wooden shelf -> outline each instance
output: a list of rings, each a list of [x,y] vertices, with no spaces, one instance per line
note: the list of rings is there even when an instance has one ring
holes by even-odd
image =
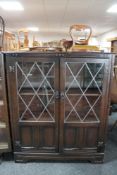
[[[101,95],[99,91],[99,90],[92,88],[89,89],[85,92],[85,96],[100,96]],[[74,96],[78,95],[81,96],[82,94],[81,90],[77,88],[70,88],[67,93],[67,95],[71,95]],[[82,89],[84,93],[85,89],[84,90]]]
[[[0,150],[3,149],[8,149],[8,144],[5,142],[0,142]]]

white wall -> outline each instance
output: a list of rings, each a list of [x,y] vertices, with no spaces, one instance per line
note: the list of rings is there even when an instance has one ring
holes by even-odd
[[[97,41],[99,45],[101,50],[103,50],[107,52],[110,52],[111,50],[111,42],[107,41],[111,38],[117,37],[117,29],[114,30],[110,31],[101,35],[97,37]]]

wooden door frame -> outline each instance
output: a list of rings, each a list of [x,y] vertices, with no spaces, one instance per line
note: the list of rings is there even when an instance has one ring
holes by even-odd
[[[83,58],[78,55],[78,56],[76,55],[71,57],[66,55],[66,57],[61,57],[60,60],[60,93],[64,94],[64,92],[65,86],[64,88],[65,82],[65,61],[69,59],[69,60],[71,63],[73,59],[73,62],[85,62],[85,58],[87,63],[104,63],[104,72],[103,85],[102,98],[101,114],[99,128],[98,132],[98,136],[97,151],[102,152],[104,151],[104,146],[106,135],[107,127],[107,123],[108,117],[107,119],[108,114],[109,100],[110,96],[109,91],[110,87],[109,84],[111,76],[111,65],[112,67],[110,56],[104,57],[103,59],[102,55],[100,55],[94,56],[90,58],[90,54],[86,58],[81,52],[81,56],[83,56]],[[60,101],[60,128],[59,145],[59,150],[62,154],[64,146],[63,140],[64,141],[63,137],[64,133],[64,127],[65,123],[64,122],[64,115],[65,111],[64,104],[64,97],[61,96]],[[81,124],[77,123],[76,124],[72,124],[74,127],[75,125],[77,126]],[[93,124],[88,124],[91,125]]]
[[[18,62],[32,62],[36,61],[41,62],[50,62],[55,62],[55,77],[56,75],[55,81],[55,85],[56,89],[55,91],[59,92],[59,63],[58,54],[57,56],[52,54],[41,54],[37,53],[33,54],[27,53],[20,53],[18,54],[6,54],[7,75],[8,92],[9,98],[10,117],[12,130],[13,144],[14,150],[17,151],[21,151],[20,137],[19,126],[19,120],[18,115],[19,117],[18,110],[18,103],[17,88],[15,63]],[[56,143],[56,150],[58,153],[58,149],[59,143],[58,145],[59,138],[58,140],[59,128],[59,100],[58,95],[56,98],[55,96],[56,116],[55,120],[56,136],[55,135]],[[43,126],[43,123],[40,124]]]

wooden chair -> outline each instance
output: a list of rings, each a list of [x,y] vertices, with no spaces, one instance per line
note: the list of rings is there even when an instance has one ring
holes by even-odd
[[[3,50],[3,44],[4,38],[5,24],[3,19],[0,15],[0,51]]]
[[[74,42],[74,44],[84,45],[88,45],[88,43],[92,33],[92,30],[90,26],[82,24],[78,24],[70,26],[70,28],[69,32],[73,42]]]
[[[82,48],[82,45],[86,45],[87,47],[88,43],[88,42],[91,36],[92,32],[92,30],[90,26],[83,24],[76,24],[71,26],[70,27],[69,32],[71,39],[72,40],[63,40],[63,49],[64,47],[67,53],[67,50],[71,48],[73,46],[77,45],[81,45]]]
[[[19,50],[27,48],[29,48],[29,43],[28,34],[28,30],[26,29],[22,29],[18,30],[18,48]]]

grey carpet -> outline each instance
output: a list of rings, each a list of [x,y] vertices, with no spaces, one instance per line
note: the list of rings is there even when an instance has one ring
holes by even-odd
[[[117,128],[115,128],[108,136],[108,141],[106,147],[105,156],[105,160],[103,164],[99,164],[83,163],[74,163],[70,162],[72,163],[48,162],[26,163],[22,164],[18,163],[14,163],[14,161],[3,161],[1,165],[0,166],[0,175],[117,175],[117,141],[116,143]],[[111,126],[115,119],[117,119],[117,113],[114,113],[110,118],[110,122]]]

